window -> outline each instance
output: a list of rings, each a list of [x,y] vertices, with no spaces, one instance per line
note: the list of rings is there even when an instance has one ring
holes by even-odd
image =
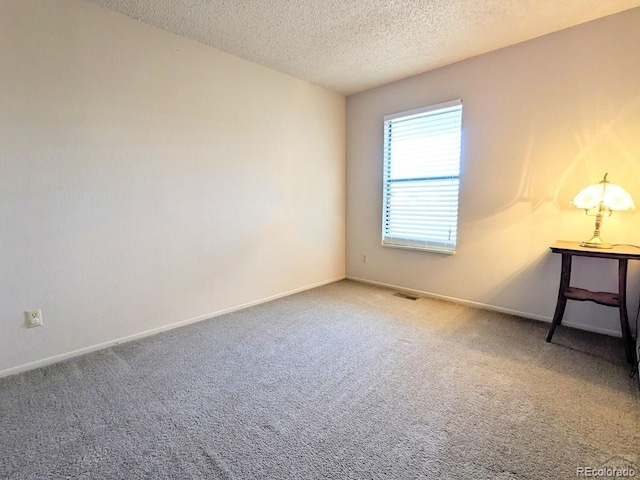
[[[461,131],[462,101],[454,101],[384,117],[384,158],[382,244],[386,246],[434,251],[444,253],[454,253],[457,237],[459,181],[461,150]]]

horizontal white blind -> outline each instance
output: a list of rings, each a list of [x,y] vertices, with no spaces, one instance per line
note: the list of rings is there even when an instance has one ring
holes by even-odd
[[[462,104],[460,100],[384,117],[384,140],[383,245],[437,251],[451,253],[455,251],[457,235],[459,183],[461,144],[461,126]]]

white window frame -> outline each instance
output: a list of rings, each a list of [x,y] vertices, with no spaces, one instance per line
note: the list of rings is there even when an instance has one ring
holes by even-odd
[[[382,242],[383,247],[402,248],[448,254],[455,253],[457,241],[460,175],[462,156],[462,100],[454,100],[447,102],[385,116],[384,122],[383,175]],[[394,129],[397,137],[411,135],[413,139],[426,139],[435,135],[451,135],[454,141],[447,143],[446,153],[433,147],[421,146],[420,155],[404,156],[394,164]],[[428,171],[422,162],[433,162],[431,168],[444,174],[399,176],[393,178],[392,169],[397,172],[407,164],[407,172]],[[412,120],[416,126],[419,121],[431,131],[422,136],[415,134],[413,130],[403,129],[403,125],[409,125]],[[444,114],[454,119],[446,129],[437,123],[437,118],[445,118]],[[396,143],[396,150],[401,151],[400,143]]]

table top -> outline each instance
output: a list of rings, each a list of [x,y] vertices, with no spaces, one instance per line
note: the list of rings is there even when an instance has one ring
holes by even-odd
[[[581,242],[569,241],[557,241],[549,247],[554,253],[569,253],[573,255],[604,258],[627,259],[635,259],[640,260],[640,248],[629,245],[615,245],[608,249],[601,249],[585,247],[580,246]]]

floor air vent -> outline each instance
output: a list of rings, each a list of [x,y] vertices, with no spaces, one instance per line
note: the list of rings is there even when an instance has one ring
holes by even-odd
[[[419,297],[409,294],[401,292],[397,292],[393,294],[393,295],[398,297],[414,301],[418,299],[419,299]]]

